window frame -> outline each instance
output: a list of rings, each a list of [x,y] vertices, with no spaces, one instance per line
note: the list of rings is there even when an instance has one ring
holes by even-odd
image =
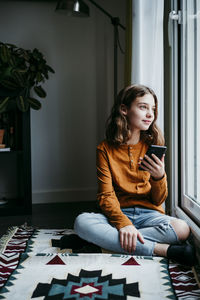
[[[180,67],[180,71],[179,75],[181,79],[180,84],[180,117],[179,119],[180,125],[179,129],[180,133],[180,147],[181,159],[180,163],[181,177],[181,191],[180,198],[181,200],[179,204],[182,209],[190,216],[197,225],[200,225],[200,219],[197,217],[200,216],[200,207],[190,196],[186,194],[186,180],[188,172],[186,167],[187,151],[190,152],[186,148],[188,130],[188,126],[186,129],[186,121],[187,123],[186,115],[187,105],[185,100],[187,97],[187,79],[190,75],[188,65],[186,62],[185,57],[187,58],[188,53],[187,52],[188,39],[192,37],[186,35],[189,33],[187,32],[188,28],[184,24],[183,18],[184,18],[183,14],[187,6],[187,0],[181,0],[180,7],[181,12],[182,10],[182,20],[179,32],[180,36],[180,49],[179,47],[180,55],[180,61],[179,59]],[[194,48],[194,53],[197,51],[196,46],[196,40],[195,37],[192,45]],[[197,85],[197,70],[195,70],[195,82]],[[194,98],[196,95],[196,90],[194,90]],[[193,0],[194,5],[195,7],[196,0]],[[194,59],[195,61],[196,55],[194,55]],[[194,186],[194,191],[196,187]],[[194,181],[194,185],[195,185],[195,180]],[[194,63],[194,67],[196,67]],[[195,24],[192,25],[195,26]]]
[[[168,34],[171,35],[171,85],[171,115],[172,121],[171,130],[171,145],[170,149],[171,153],[171,169],[170,173],[171,179],[171,190],[172,212],[173,215],[186,220],[200,240],[200,227],[199,229],[200,222],[198,215],[200,216],[200,206],[190,198],[184,195],[185,169],[184,162],[185,158],[185,154],[183,150],[185,146],[185,140],[183,132],[185,121],[183,117],[184,115],[184,107],[182,104],[185,96],[183,86],[185,78],[184,77],[184,65],[183,63],[184,51],[182,35],[183,25],[181,27],[183,2],[188,0],[171,0],[171,11],[176,11],[180,18],[178,21],[170,20],[171,24],[171,32]]]

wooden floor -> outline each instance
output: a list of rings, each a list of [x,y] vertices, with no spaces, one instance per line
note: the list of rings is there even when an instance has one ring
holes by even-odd
[[[91,202],[85,202],[63,203],[39,204],[34,204],[32,207],[32,215],[8,216],[0,217],[0,236],[2,236],[6,231],[8,227],[13,226],[17,226],[27,223],[27,225],[36,227],[41,228],[73,228],[74,220],[76,216],[82,212],[88,212],[97,211],[96,202],[89,201]]]

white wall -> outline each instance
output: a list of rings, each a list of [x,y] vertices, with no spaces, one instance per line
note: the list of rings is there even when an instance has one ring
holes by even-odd
[[[28,1],[0,1],[0,41],[9,42],[28,49],[38,48],[45,56],[49,65],[53,67],[56,73],[45,83],[44,87],[47,92],[47,98],[42,101],[42,110],[31,112],[32,171],[33,203],[90,200],[96,200],[96,171],[95,164],[96,146],[103,138],[105,121],[113,101],[113,27],[110,22],[109,18],[87,1],[85,1],[90,7],[90,18],[71,18],[55,12],[56,2]],[[125,25],[125,0],[97,0],[96,2],[107,10],[114,16],[120,16],[121,23]],[[123,87],[124,65],[124,56],[119,53],[119,79],[118,90]],[[125,32],[119,29],[121,42],[125,49]]]

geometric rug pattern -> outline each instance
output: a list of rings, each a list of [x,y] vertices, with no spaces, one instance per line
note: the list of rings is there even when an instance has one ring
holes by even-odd
[[[51,239],[59,239],[65,234],[69,234],[74,231],[66,229],[35,229],[21,226],[10,229],[6,235],[0,240],[0,299],[17,300],[25,300],[29,299],[40,300],[82,299],[89,300],[109,299],[114,300],[133,299],[152,300],[175,299],[200,299],[200,290],[194,269],[173,263],[164,258],[158,257],[144,257],[116,254],[94,253],[82,254],[72,253],[71,249],[67,249],[64,254],[57,248],[51,247]]]
[[[52,296],[56,296],[60,299],[65,299],[75,297],[81,298],[85,297],[94,298],[109,299],[113,299],[117,296],[117,298],[126,299],[127,296],[132,296],[140,298],[140,293],[138,287],[138,283],[134,283],[126,284],[126,279],[113,279],[111,274],[105,276],[101,276],[102,271],[91,271],[81,270],[77,277],[71,274],[68,274],[66,280],[62,280],[53,278],[50,284],[39,283],[36,288],[33,294],[32,298],[36,298],[41,296],[45,296],[45,300]]]
[[[196,274],[196,277],[195,273],[192,268],[186,266],[170,263],[169,266],[169,270],[174,289],[175,289],[176,293],[178,299],[186,299],[190,300],[194,299],[198,299],[200,300],[200,291],[198,281],[199,283],[199,274]]]

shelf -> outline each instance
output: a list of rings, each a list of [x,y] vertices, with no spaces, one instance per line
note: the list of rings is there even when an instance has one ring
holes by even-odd
[[[0,155],[3,155],[1,154],[6,155],[10,155],[8,154],[15,155],[21,154],[24,152],[21,150],[13,150],[9,151],[0,151]]]
[[[0,204],[0,216],[9,216],[31,214],[32,206],[32,198],[31,175],[31,158],[30,135],[30,110],[24,113],[17,110],[15,111],[11,111],[0,114],[0,118],[2,129],[5,129],[4,136],[2,143],[11,148],[11,151],[0,151],[0,183],[1,181],[0,190],[0,198],[6,197],[9,203]],[[13,128],[12,133],[13,135],[11,140],[10,138],[10,128]],[[12,141],[12,143],[8,142]]]

